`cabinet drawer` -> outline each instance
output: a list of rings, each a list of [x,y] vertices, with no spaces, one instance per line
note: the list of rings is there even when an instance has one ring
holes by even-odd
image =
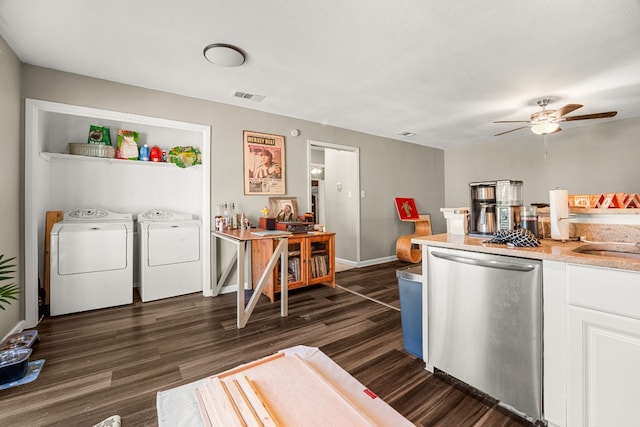
[[[567,295],[568,303],[572,305],[586,307],[616,314],[640,319],[640,273],[621,270],[591,267],[581,265],[567,264]]]

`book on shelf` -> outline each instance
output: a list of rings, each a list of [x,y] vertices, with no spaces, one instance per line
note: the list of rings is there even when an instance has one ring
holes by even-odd
[[[321,277],[325,276],[329,274],[329,259],[328,255],[314,255],[311,259],[311,277],[314,278]]]
[[[296,282],[301,280],[300,259],[299,257],[293,257],[295,258],[290,258],[288,262],[289,266],[288,271],[288,282]]]

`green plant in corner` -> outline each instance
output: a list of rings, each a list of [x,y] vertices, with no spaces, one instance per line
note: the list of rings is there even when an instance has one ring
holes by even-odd
[[[0,309],[5,310],[5,305],[9,305],[12,300],[17,300],[17,296],[20,292],[19,288],[16,284],[13,283],[0,286]],[[0,281],[11,280],[14,278],[9,273],[16,273],[14,269],[16,265],[10,263],[16,258],[3,259],[5,254],[0,254]]]

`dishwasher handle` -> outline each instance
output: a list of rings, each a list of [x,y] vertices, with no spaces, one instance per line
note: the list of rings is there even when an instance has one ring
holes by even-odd
[[[431,254],[436,257],[449,261],[467,264],[476,266],[523,272],[528,272],[534,270],[536,266],[529,264],[519,264],[493,260],[484,260],[465,257],[457,255],[452,255],[434,251],[431,252]]]

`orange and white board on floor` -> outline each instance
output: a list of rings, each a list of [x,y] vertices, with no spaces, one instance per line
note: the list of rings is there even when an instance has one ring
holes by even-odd
[[[408,421],[362,385],[359,394],[354,394],[353,383],[346,386],[331,373],[335,369],[342,370],[338,365],[327,369],[293,353],[280,352],[274,355],[209,378],[204,379],[196,390],[198,406],[204,425],[214,427],[221,426],[264,427],[287,426],[390,426],[412,425]],[[353,380],[345,383],[357,382],[353,377],[347,376]]]

